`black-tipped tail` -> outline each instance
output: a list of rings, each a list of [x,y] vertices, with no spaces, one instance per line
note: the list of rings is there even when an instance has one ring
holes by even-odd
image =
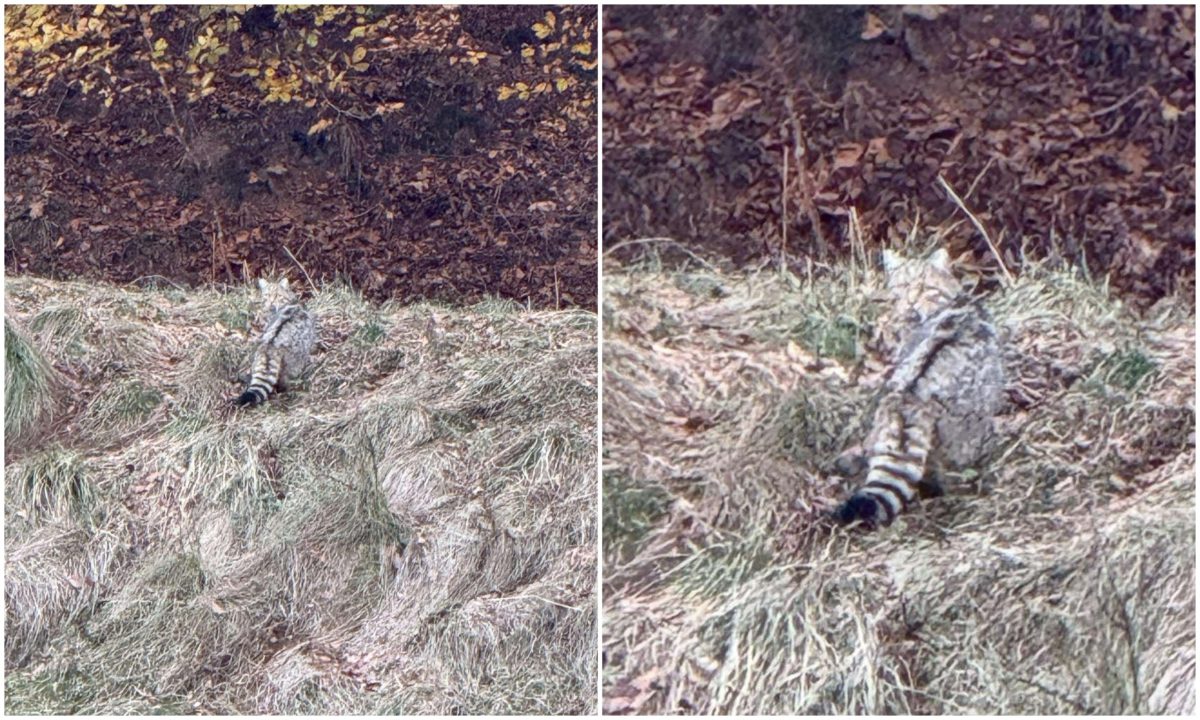
[[[262,389],[256,386],[252,386],[248,388],[239,396],[234,400],[234,404],[239,407],[256,405],[265,402],[267,398],[267,393]]]
[[[839,523],[846,525],[859,521],[868,529],[874,529],[877,525],[881,508],[877,500],[869,496],[861,494],[854,494],[834,512],[834,516]]]

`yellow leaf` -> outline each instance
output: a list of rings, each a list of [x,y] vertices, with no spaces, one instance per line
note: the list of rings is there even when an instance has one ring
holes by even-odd
[[[521,91],[527,91],[529,86],[522,82],[517,82],[514,86],[516,90]]]
[[[200,84],[201,88],[205,88],[211,83],[213,79],[215,74],[213,71],[210,71],[205,74],[201,80]]]
[[[103,14],[106,6],[103,4],[99,4],[95,6],[93,11],[93,15],[98,17]]]
[[[366,49],[360,46],[353,49],[352,59],[352,63],[358,63],[362,61],[365,57],[367,53]]]
[[[553,27],[540,23],[534,23],[532,27],[533,30],[538,39],[544,39],[553,33]]]
[[[359,25],[351,29],[348,39],[353,39],[362,37],[366,34],[367,26],[363,25]]]
[[[571,83],[569,78],[561,77],[555,80],[555,84],[557,89],[560,93],[564,91],[570,87]]]
[[[521,54],[523,57],[530,58],[534,56],[535,52],[534,48],[526,46],[521,50]]]
[[[556,18],[555,14],[551,11],[547,11],[546,16],[545,14],[546,23],[552,28],[556,27]]]
[[[168,41],[164,38],[160,37],[155,41],[154,46],[154,52],[158,54],[164,53],[168,46]]]
[[[592,50],[591,42],[581,42],[573,45],[571,49],[574,53],[582,55],[589,55]]]
[[[358,63],[353,66],[355,70],[361,72],[366,71],[369,67],[368,63],[362,62],[364,63]]]
[[[513,88],[506,86],[501,86],[499,89],[498,99],[502,101],[510,98],[515,92]]]
[[[89,49],[88,45],[80,45],[76,50],[74,54],[73,60],[78,61],[80,57],[86,53]]]
[[[310,127],[307,133],[310,136],[330,126],[332,123],[331,119],[325,118],[318,121]]]
[[[316,47],[319,39],[319,35],[314,31],[308,34],[306,39],[307,43],[310,47]]]
[[[539,94],[543,93],[549,90],[550,86],[547,82],[538,83],[533,89],[533,92]]]

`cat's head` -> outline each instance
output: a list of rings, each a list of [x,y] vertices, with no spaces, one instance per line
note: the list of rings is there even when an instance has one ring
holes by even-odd
[[[296,302],[298,296],[290,287],[288,278],[284,277],[278,281],[259,278],[258,285],[264,306],[268,313],[273,313],[283,306]]]
[[[882,257],[885,280],[883,291],[874,295],[874,299],[883,304],[881,313],[875,320],[875,329],[870,342],[874,349],[884,357],[891,357],[900,350],[904,339],[936,312],[953,303],[964,289],[953,273],[948,252],[939,248],[927,257],[906,257],[891,250],[883,250]]]
[[[952,271],[948,252],[940,247],[926,258],[908,258],[886,249],[882,253],[883,266],[886,278],[887,295],[890,306],[886,313],[908,325],[919,324],[935,312],[953,302],[963,291],[963,287]]]

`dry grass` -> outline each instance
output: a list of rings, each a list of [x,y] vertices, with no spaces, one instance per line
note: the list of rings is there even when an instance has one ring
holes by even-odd
[[[874,534],[837,528],[825,515],[851,488],[827,470],[842,449],[861,441],[878,372],[864,347],[879,309],[871,301],[874,271],[843,269],[818,280],[771,273],[728,274],[712,269],[669,269],[650,259],[635,267],[607,264],[604,306],[604,704],[608,712],[664,714],[1017,713],[1191,713],[1194,708],[1195,629],[1194,466],[1194,308],[1189,297],[1168,298],[1141,319],[1133,316],[1099,284],[1070,273],[1032,269],[986,303],[1010,337],[1009,368],[1013,405],[1001,422],[1002,446],[977,469],[949,481],[949,492]]]
[[[75,384],[59,418],[33,443],[10,449],[6,471],[6,711],[23,714],[272,713],[276,714],[585,713],[595,710],[595,315],[583,312],[530,312],[497,300],[462,310],[431,305],[374,307],[343,287],[322,288],[308,304],[320,315],[324,348],[307,383],[259,408],[235,412],[227,402],[240,390],[233,377],[247,362],[253,293],[130,289],[9,277],[6,307],[47,361]],[[36,404],[40,386],[6,379],[9,398]]]

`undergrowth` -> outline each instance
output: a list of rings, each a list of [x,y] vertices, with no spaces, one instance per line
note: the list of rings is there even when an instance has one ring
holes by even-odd
[[[320,318],[323,347],[315,355],[315,367],[299,386],[252,410],[233,410],[238,375],[248,364],[257,307],[250,288],[229,292],[132,289],[10,276],[7,281],[8,313],[30,330],[25,338],[7,326],[6,431],[28,427],[33,441],[6,466],[6,711],[16,714],[327,714],[589,713],[595,699],[595,317],[585,312],[529,312],[499,301],[459,309],[431,304],[372,306],[345,285],[319,289],[308,303]],[[63,416],[50,425],[37,404],[50,402],[52,368],[60,368],[78,389]]]
[[[871,356],[882,278],[861,263],[805,278],[769,270],[733,273],[702,264],[672,268],[653,255],[636,264],[606,263],[604,304],[604,699],[610,713],[687,714],[1190,713],[1194,707],[1194,368],[1195,318],[1191,297],[1170,297],[1138,316],[1087,274],[1024,263],[1023,276],[981,298],[1004,336],[1008,405],[998,420],[998,447],[977,466],[944,478],[950,491],[873,534],[839,528],[828,515],[852,488],[829,470],[841,452],[864,440],[885,361]]]

